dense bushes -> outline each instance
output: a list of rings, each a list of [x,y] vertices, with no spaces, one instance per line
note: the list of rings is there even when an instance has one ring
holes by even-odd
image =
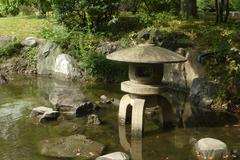
[[[118,14],[118,8],[121,0],[90,0],[92,1],[86,0],[54,0],[54,7],[56,11],[57,17],[59,22],[63,23],[65,26],[71,30],[78,30],[85,31],[89,29],[95,29],[103,25],[108,23],[113,17],[113,16]]]
[[[20,11],[19,8],[20,4],[18,0],[14,0],[10,1],[6,0],[3,0],[0,4],[0,16],[5,16],[10,15],[14,16],[18,15]]]

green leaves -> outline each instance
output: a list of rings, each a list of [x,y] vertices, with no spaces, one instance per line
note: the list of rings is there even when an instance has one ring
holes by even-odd
[[[58,20],[59,22],[64,24],[65,26],[71,30],[85,31],[98,29],[99,27],[107,24],[112,18],[112,16],[116,15],[118,12],[118,7],[120,3],[118,3],[122,0],[78,0],[80,1],[74,0],[54,0],[54,7],[57,14]]]

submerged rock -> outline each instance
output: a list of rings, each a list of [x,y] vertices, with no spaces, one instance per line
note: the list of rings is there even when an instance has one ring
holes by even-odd
[[[100,125],[101,123],[100,119],[99,119],[98,115],[94,114],[92,114],[88,116],[88,120],[87,124],[90,125]]]
[[[211,138],[202,138],[204,139],[200,139],[195,145],[195,150],[198,156],[203,159],[220,160],[221,160],[228,157],[228,152],[227,145],[223,142],[219,140]]]
[[[8,83],[8,81],[6,77],[4,75],[0,74],[0,84],[4,84]]]
[[[122,152],[116,152],[112,153],[98,157],[98,158],[95,159],[97,160],[129,160],[130,159],[128,155]]]
[[[105,147],[101,144],[97,142],[91,140],[86,137],[86,136],[78,134],[79,135],[74,135],[66,137],[57,138],[49,139],[41,141],[39,145],[40,149],[40,153],[45,156],[55,157],[64,158],[75,158],[77,157],[81,159],[92,159],[97,157],[101,155],[104,148]]]

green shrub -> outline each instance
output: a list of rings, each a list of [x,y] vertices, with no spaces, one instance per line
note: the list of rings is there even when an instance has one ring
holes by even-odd
[[[88,52],[82,56],[81,65],[87,72],[88,74],[96,80],[105,81],[119,81],[126,78],[128,69],[126,65],[117,63],[116,62],[112,62],[106,59],[106,55],[100,53],[94,52]]]
[[[0,48],[0,58],[3,57],[10,57],[14,55],[20,54],[21,52],[21,50],[23,46],[18,42],[14,42],[10,44],[7,44],[9,45],[2,47],[4,48]]]
[[[69,44],[69,40],[68,40],[71,35],[71,31],[70,33],[67,28],[63,26],[57,25],[55,25],[51,27],[48,26],[44,28],[43,29],[41,33],[40,32],[40,36],[51,41],[56,43],[62,46],[63,47]]]
[[[236,10],[240,11],[240,1],[238,0],[232,0],[232,6],[234,10]]]
[[[210,12],[215,10],[215,4],[214,0],[198,0],[197,3],[198,9],[200,13],[205,13]]]
[[[146,0],[148,1],[143,1],[141,5],[140,6],[140,10],[141,12],[146,11],[149,13],[153,13],[166,12],[170,12],[177,13],[179,12],[179,8],[180,4],[178,0]]]
[[[142,12],[140,13],[138,13],[137,16],[139,20],[140,23],[146,27],[152,26],[153,25],[155,27],[168,26],[168,23],[176,19],[177,17],[172,14],[173,13],[165,12],[158,13],[152,14],[150,14]]]
[[[91,29],[91,30],[99,27],[103,25],[108,23],[112,18],[112,17],[118,13],[118,10],[119,4],[121,0],[96,0],[92,1],[86,0],[54,0],[54,6],[57,16],[59,22],[64,24],[67,28],[76,30],[80,31],[85,31]]]
[[[0,4],[0,15],[3,16],[11,15],[14,16],[18,15],[20,11],[19,8],[20,2],[17,0],[14,0],[10,1],[2,1]]]

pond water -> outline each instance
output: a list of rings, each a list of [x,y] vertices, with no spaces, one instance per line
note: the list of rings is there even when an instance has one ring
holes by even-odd
[[[47,78],[24,77],[16,76],[10,76],[10,83],[6,85],[0,85],[0,160],[54,160],[58,158],[46,157],[39,154],[38,142],[45,139],[56,137],[66,136],[79,133],[87,136],[92,139],[106,145],[105,153],[117,151],[122,151],[128,153],[135,160],[195,160],[196,158],[193,153],[192,146],[188,141],[193,137],[197,139],[208,137],[216,138],[225,142],[229,147],[229,149],[240,149],[240,128],[234,127],[230,125],[236,123],[236,119],[230,115],[225,113],[214,113],[195,110],[188,101],[187,94],[174,91],[170,91],[164,94],[167,98],[177,114],[176,115],[176,126],[170,129],[162,129],[159,125],[157,118],[146,118],[144,137],[141,141],[130,138],[129,128],[119,127],[117,117],[118,111],[117,107],[105,107],[97,113],[103,122],[103,125],[97,126],[86,126],[87,117],[85,117],[45,124],[36,124],[29,116],[32,108],[39,106],[51,106],[48,100],[48,95],[52,87],[58,85],[73,86],[76,88],[80,88],[87,98],[92,101],[97,101],[102,94],[119,99],[124,93],[120,92],[119,85],[90,84],[70,83],[62,82]]]

